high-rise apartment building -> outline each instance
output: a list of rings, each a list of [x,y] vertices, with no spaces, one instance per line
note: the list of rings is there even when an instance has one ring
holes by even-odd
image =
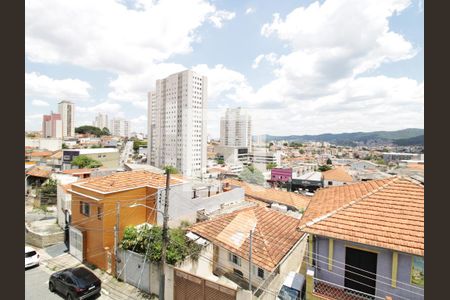
[[[157,80],[155,90],[148,94],[148,163],[156,167],[173,166],[184,175],[200,177],[206,171],[207,147],[207,77],[196,73],[191,69],[168,76],[164,79]]]
[[[65,100],[64,100],[58,103],[58,107],[59,113],[61,115],[62,125],[62,133],[63,137],[74,137],[75,135],[75,121],[74,123],[75,108],[73,103],[69,101]]]
[[[129,135],[129,121],[123,119],[117,118],[115,118],[111,120],[111,121],[109,129],[111,134],[114,136],[128,137]]]
[[[220,141],[222,146],[247,147],[251,149],[252,143],[252,136],[251,117],[239,107],[240,108],[227,108],[225,115],[221,118],[220,127]]]
[[[44,138],[63,138],[61,114],[54,114],[52,111],[50,115],[44,115],[43,117],[42,132]]]
[[[95,118],[94,122],[93,123],[94,126],[100,128],[100,129],[107,128],[109,129],[110,125],[108,122],[108,115],[103,113],[98,113]]]

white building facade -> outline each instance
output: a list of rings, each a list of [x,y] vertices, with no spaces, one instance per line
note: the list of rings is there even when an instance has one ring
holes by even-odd
[[[252,142],[252,136],[251,117],[244,111],[240,108],[227,108],[225,114],[221,119],[220,128],[220,141],[222,146],[226,146],[247,147],[251,150]]]
[[[103,113],[98,113],[95,118],[94,122],[93,123],[94,126],[100,128],[100,129],[107,128],[109,129],[110,125],[108,121],[108,115]]]
[[[65,137],[74,137],[75,135],[75,118],[74,120],[75,112],[75,107],[73,103],[69,101],[65,100],[64,100],[59,103],[58,104],[58,109],[60,116],[61,114],[62,128],[62,136]]]
[[[184,175],[200,177],[206,172],[207,152],[207,77],[196,73],[191,70],[187,70],[169,76],[165,79],[157,80],[155,90],[149,93],[148,98],[148,163],[159,168],[166,166],[173,166]]]
[[[111,134],[114,136],[128,137],[129,135],[129,121],[122,119],[112,119],[111,122],[109,129]]]

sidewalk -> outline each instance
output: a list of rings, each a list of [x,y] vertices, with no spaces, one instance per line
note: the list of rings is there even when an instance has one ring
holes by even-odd
[[[41,254],[42,252],[41,260],[41,264],[51,271],[52,273],[66,268],[70,268],[79,266],[83,266],[93,271],[102,282],[102,295],[99,299],[117,300],[126,299],[134,299],[138,300],[145,299],[152,299],[150,296],[142,292],[132,285],[119,281],[109,274],[99,269],[92,270],[68,253],[63,254],[52,258],[42,249],[36,249]]]

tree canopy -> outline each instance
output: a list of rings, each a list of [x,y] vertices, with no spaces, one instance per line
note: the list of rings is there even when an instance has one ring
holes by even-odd
[[[71,165],[73,166],[77,166],[80,168],[97,168],[103,165],[102,164],[102,163],[85,155],[79,155],[73,159]]]
[[[332,169],[333,168],[329,165],[323,165],[319,166],[318,170],[321,172],[324,172]]]
[[[273,162],[270,162],[266,164],[266,169],[268,170],[272,170],[272,169],[277,167],[277,164]]]
[[[326,164],[328,165],[332,165],[332,162],[330,158],[328,158]]]
[[[161,261],[162,241],[162,228],[159,226],[150,227],[146,225],[139,228],[139,229],[133,226],[127,226],[125,229],[123,238],[120,247],[125,250],[130,250],[134,252],[146,255],[148,260],[155,262]],[[180,228],[170,228],[168,232],[169,240],[166,256],[166,263],[174,265],[182,261],[189,256],[194,259],[198,259],[201,250],[201,246],[190,240],[185,236],[186,232],[185,228],[178,227]]]
[[[167,171],[171,174],[178,174],[178,170],[175,167],[168,165],[164,167],[164,169],[167,173]]]
[[[105,127],[106,128],[101,129],[97,127],[88,125],[84,125],[84,126],[77,127],[75,128],[75,132],[81,134],[92,134],[98,137],[105,135],[110,135],[110,134],[109,130]]]
[[[265,181],[264,177],[261,171],[252,166],[245,166],[243,170],[239,175],[240,179],[249,183],[257,184],[259,185],[263,185]]]

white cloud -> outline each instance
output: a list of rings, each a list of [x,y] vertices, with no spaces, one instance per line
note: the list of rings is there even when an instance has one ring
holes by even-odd
[[[254,9],[250,7],[246,9],[245,13],[246,15],[254,13]]]
[[[222,28],[223,24],[224,21],[228,21],[233,19],[235,17],[235,13],[233,12],[232,12],[222,10],[220,11],[216,11],[213,15],[209,17],[209,21],[216,27],[218,28]]]
[[[38,107],[47,107],[51,105],[47,102],[42,100],[35,99],[33,100],[32,101],[32,105]]]
[[[26,27],[25,31],[26,57],[32,62],[60,64],[67,63],[91,69],[100,69],[114,72],[139,73],[143,71],[148,64],[161,62],[176,54],[182,54],[192,51],[191,45],[196,39],[196,30],[207,20],[211,21],[216,27],[221,27],[224,21],[234,18],[234,13],[225,11],[218,11],[215,6],[204,0],[190,0],[178,1],[174,0],[150,1],[136,1],[133,9],[127,8],[124,3],[113,0],[82,0],[61,2],[57,0],[26,1]]]
[[[35,72],[25,73],[25,93],[27,97],[31,97],[51,99],[61,99],[61,98],[73,100],[81,100],[89,98],[89,90],[91,89],[91,85],[87,82],[77,79],[54,79],[44,75]]]
[[[252,68],[255,69],[259,67],[259,65],[262,61],[264,59],[272,65],[276,64],[278,61],[278,56],[274,53],[272,52],[268,54],[263,55],[265,54],[258,55],[255,59],[252,65]]]

